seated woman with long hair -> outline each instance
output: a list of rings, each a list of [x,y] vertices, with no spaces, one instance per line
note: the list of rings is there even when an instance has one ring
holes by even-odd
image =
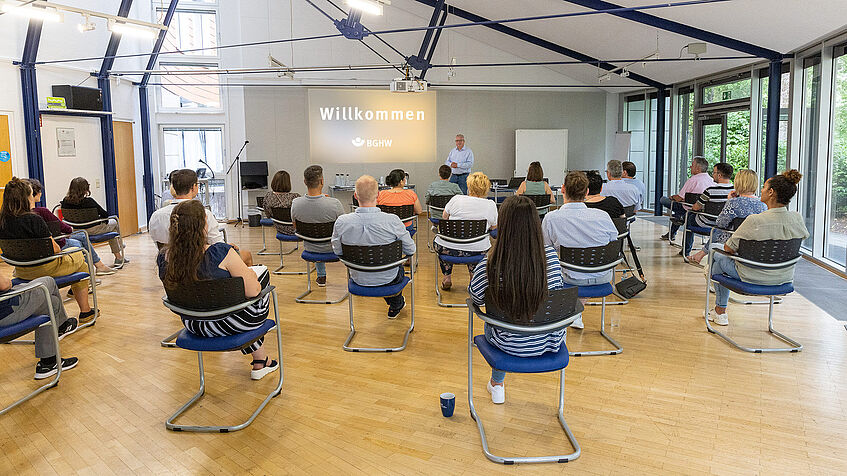
[[[761,213],[767,210],[767,206],[756,196],[760,179],[754,171],[747,169],[741,169],[736,174],[734,185],[734,191],[730,192],[729,198],[715,221],[718,227],[723,228],[729,227],[735,218],[745,218],[750,215]],[[715,232],[714,240],[706,243],[703,248],[693,255],[689,256],[689,260],[699,264],[714,244],[721,246],[730,238],[731,234],[724,232]]]
[[[14,177],[5,186],[2,208],[0,208],[0,239],[51,239],[54,254],[62,250],[53,238],[44,219],[32,212],[36,202],[29,181]],[[89,268],[81,250],[35,266],[15,267],[14,276],[26,280],[32,280],[44,276],[59,277],[78,272],[89,273]],[[93,320],[95,313],[88,301],[88,278],[71,285],[73,296],[80,308],[79,323],[85,324]]]
[[[166,289],[195,284],[199,281],[239,277],[243,278],[246,298],[251,298],[258,295],[269,280],[268,273],[263,273],[261,283],[254,270],[248,267],[231,245],[219,242],[211,245],[206,243],[206,212],[201,202],[194,200],[187,200],[176,205],[170,217],[169,240],[158,256],[157,261],[160,277]],[[191,333],[206,337],[218,337],[238,334],[259,328],[267,318],[269,311],[269,295],[265,295],[263,299],[236,313],[209,320],[194,320],[186,316],[181,316],[185,328]],[[264,336],[243,349],[242,354],[253,356],[251,378],[257,380],[278,369],[277,361],[269,359],[263,347]]]
[[[415,215],[422,213],[422,207],[418,197],[415,191],[410,189],[405,189],[406,183],[406,173],[401,169],[393,169],[385,179],[386,183],[391,189],[380,191],[377,198],[377,205],[398,206],[409,205],[413,205]],[[406,227],[410,226],[413,222],[409,221],[404,223]]]
[[[467,185],[468,195],[456,195],[451,198],[445,207],[442,217],[445,220],[486,220],[488,230],[496,228],[498,213],[496,204],[487,198],[491,183],[487,176],[480,172],[474,172],[467,177]],[[491,248],[489,237],[472,243],[451,243],[438,237],[434,241],[434,248],[439,255],[443,254],[460,257],[483,255]],[[446,291],[452,287],[452,274],[453,264],[439,259],[439,264],[443,276],[441,286]],[[470,275],[473,275],[476,263],[467,264]]]
[[[540,162],[536,161],[530,163],[527,171],[527,175],[525,179],[514,193],[518,195],[550,195],[550,204],[556,204],[556,200],[555,195],[548,183],[544,181],[544,173]]]
[[[89,182],[83,177],[76,177],[71,182],[66,196],[61,202],[62,209],[97,209],[99,218],[110,218],[109,213],[101,207],[99,203],[91,197]],[[118,231],[118,221],[111,217],[108,221],[92,225],[83,226],[90,235],[96,235]],[[125,258],[121,258],[121,250],[118,238],[113,238],[108,242],[115,257],[114,266],[119,267],[125,262],[130,262]]]
[[[759,214],[749,215],[733,234],[728,239],[724,245],[724,250],[731,254],[736,254],[741,240],[751,240],[755,241],[805,239],[810,237],[802,216],[797,212],[788,210],[787,206],[797,191],[797,185],[802,177],[799,171],[793,169],[768,179],[763,187],[760,200],[767,206],[767,210]],[[721,254],[715,254],[710,271],[711,275],[720,274],[749,283],[765,285],[779,285],[793,281],[794,265],[785,268],[764,270],[747,266]],[[718,282],[714,282],[716,305],[709,313],[708,319],[719,325],[728,325],[727,308],[730,290]]]
[[[292,187],[289,173],[281,170],[274,175],[271,184],[271,190],[265,196],[263,202],[264,215],[268,218],[272,218],[272,208],[290,208],[294,199],[300,197],[300,194],[291,191]],[[295,234],[293,225],[283,225],[275,223],[276,232],[284,234],[291,235]]]
[[[499,310],[517,322],[529,320],[538,310],[546,298],[548,290],[565,288],[558,256],[553,246],[544,246],[541,224],[534,202],[523,196],[510,196],[500,206],[498,223],[499,231],[497,241],[487,257],[476,267],[469,288],[470,295],[476,305],[484,305],[488,293],[490,302],[496,305]],[[506,353],[522,357],[538,356],[548,352],[559,352],[565,337],[565,328],[549,333],[529,336],[507,332],[485,324],[485,337],[492,344]],[[495,404],[505,403],[504,381],[506,373],[492,368],[492,375],[487,387]]]

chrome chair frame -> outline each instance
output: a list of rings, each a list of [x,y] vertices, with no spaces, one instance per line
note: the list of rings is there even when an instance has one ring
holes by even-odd
[[[468,330],[468,402],[471,418],[476,422],[485,456],[490,460],[494,462],[508,465],[518,463],[565,463],[578,459],[581,454],[581,449],[574,435],[567,424],[564,415],[564,391],[565,367],[559,371],[559,379],[558,420],[574,451],[569,454],[561,455],[543,456],[507,457],[496,455],[490,452],[483,424],[475,409],[473,402],[473,352],[475,345],[473,341],[474,337],[474,313],[487,324],[512,332],[521,333],[528,333],[551,332],[569,326],[580,314],[576,314],[560,321],[541,326],[520,326],[495,319],[482,312],[470,297],[465,301],[469,311]]]
[[[57,364],[57,372],[55,376],[52,380],[11,404],[0,410],[0,416],[10,411],[19,405],[31,399],[44,391],[57,386],[62,372],[60,344],[59,346],[58,326],[52,306],[48,306],[48,312],[49,322],[41,325],[49,325],[52,329],[53,338],[55,347],[55,356]],[[0,301],[4,301],[24,294],[30,292],[43,292],[47,303],[51,303],[51,298],[49,290],[44,284],[38,283],[26,283],[22,288],[13,291],[11,290],[0,294]]]
[[[354,295],[350,294],[348,302],[349,321],[350,331],[343,345],[344,350],[350,352],[398,352],[404,350],[407,346],[410,334],[414,330],[415,322],[415,301],[414,285],[415,261],[413,258],[409,275],[410,293],[411,319],[409,327],[405,332],[402,344],[398,347],[385,348],[351,347],[350,344],[356,334],[356,330],[354,324],[353,299]],[[348,269],[347,272],[348,281],[351,280],[350,269],[366,272],[371,272],[384,271],[397,268],[403,265],[406,260],[415,256],[405,256],[400,260],[387,264],[376,266],[366,266],[348,261],[339,256],[340,260]]]
[[[303,299],[312,292],[311,280],[310,278],[312,271],[316,271],[316,267],[312,266],[309,261],[304,260],[306,267],[306,272],[304,273],[306,277],[307,287],[306,291],[295,298],[296,303],[317,304],[336,304],[341,302],[350,296],[349,291],[345,292],[340,298],[333,300],[319,300]],[[305,242],[320,243],[327,243],[331,241],[331,237],[319,238],[308,237],[299,233],[295,230],[295,236],[296,236]]]
[[[295,242],[295,247],[287,252],[283,250],[283,241],[278,240],[280,249],[278,253],[280,257],[280,265],[276,269],[272,271],[272,274],[277,275],[302,275],[310,273],[310,271],[281,271],[284,267],[284,256],[293,253],[299,249],[299,242]],[[272,216],[271,219],[275,225],[277,224],[285,226],[294,226],[293,221],[286,221],[283,219],[277,219]],[[288,215],[290,220],[290,206]],[[274,210],[272,207],[271,211],[273,215]],[[264,232],[264,226],[263,228],[263,234]]]
[[[165,425],[168,430],[192,432],[215,432],[226,433],[240,430],[250,425],[273,397],[280,395],[283,382],[283,363],[282,342],[277,303],[277,295],[274,286],[270,285],[262,290],[259,295],[244,302],[227,308],[210,311],[199,311],[182,308],[168,301],[166,296],[162,298],[165,306],[172,311],[178,314],[201,318],[206,317],[213,317],[237,312],[249,306],[270,293],[273,301],[275,326],[271,331],[276,331],[279,357],[279,371],[278,384],[266,397],[246,421],[237,425],[227,426],[203,426],[174,424],[174,420],[186,411],[205,394],[205,377],[202,351],[197,351],[199,368],[200,384],[198,392],[186,403],[167,419]]]
[[[265,230],[268,226],[259,224],[262,231],[263,248],[255,253],[258,255],[276,255],[279,253],[274,252],[270,252],[267,250]],[[264,212],[264,208],[260,206],[255,207],[260,213],[260,220],[262,215]]]
[[[117,235],[116,240],[117,238],[121,251],[121,257],[122,261],[121,265],[114,268],[118,269],[122,269],[126,262],[125,259],[125,246],[122,237],[119,220],[116,215],[112,215],[106,218],[99,218],[99,219],[86,222],[73,222],[68,220],[65,216],[64,210],[60,208],[63,216],[62,220],[73,228],[74,228],[74,232],[83,232],[86,236],[87,242],[89,245],[89,254],[93,253],[93,247],[94,243],[92,243],[87,228],[80,228],[103,223],[107,223],[110,219],[114,219],[117,225],[116,231]]]
[[[716,253],[720,253],[735,261],[748,266],[766,269],[779,269],[796,264],[803,256],[798,256],[788,261],[780,263],[764,263],[746,259],[719,249],[710,249],[709,258],[709,272],[706,281],[704,316],[707,330],[742,351],[753,353],[778,352],[798,352],[803,349],[803,345],[791,338],[774,329],[773,324],[773,314],[776,295],[769,295],[768,328],[768,332],[790,345],[792,347],[766,348],[746,347],[739,344],[733,339],[710,325],[709,316],[709,302],[710,288],[713,281],[712,279],[711,264]]]
[[[437,297],[437,303],[439,307],[458,308],[467,307],[467,303],[444,303],[442,300],[442,295],[440,291],[439,278],[440,267],[439,265],[440,257],[436,252],[435,273],[435,286]],[[490,236],[489,230],[486,230],[484,234],[474,237],[463,239],[454,238],[442,235],[437,232],[435,236],[444,239],[445,241],[453,243],[466,244],[472,243],[486,239]]]

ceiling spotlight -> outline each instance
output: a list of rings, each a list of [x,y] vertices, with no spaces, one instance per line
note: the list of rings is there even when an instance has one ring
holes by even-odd
[[[364,13],[379,16],[383,15],[383,4],[390,5],[390,0],[347,0],[346,2],[350,7],[352,9],[358,10]]]
[[[55,9],[42,7],[29,6],[15,2],[4,2],[0,8],[3,12],[38,20],[53,22],[63,22],[63,15]]]
[[[96,24],[92,22],[89,15],[83,15],[84,19],[82,23],[78,24],[77,26],[80,32],[85,32],[92,31],[96,29]]]
[[[126,23],[119,23],[113,20],[109,20],[108,25],[108,29],[113,33],[147,39],[154,39],[156,36],[156,31],[148,27]]]
[[[598,77],[599,82],[610,81],[611,79],[611,75],[609,72]]]
[[[630,72],[626,69],[623,69],[620,74],[621,77],[625,78],[630,76]]]

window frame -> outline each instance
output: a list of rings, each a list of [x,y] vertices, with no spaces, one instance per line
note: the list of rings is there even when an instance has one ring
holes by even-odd
[[[156,96],[157,112],[169,114],[220,114],[224,112],[224,90],[222,86],[222,81],[220,73],[210,73],[208,74],[217,76],[218,80],[216,85],[220,99],[220,103],[218,107],[198,107],[192,108],[170,107],[166,107],[163,102],[163,90],[164,86],[160,84],[156,88]],[[163,65],[189,68],[194,67],[207,67],[217,71],[220,67],[218,63],[176,62],[172,62],[165,61],[164,63],[160,62],[158,64],[160,70]],[[163,83],[164,74],[159,77],[158,83]]]

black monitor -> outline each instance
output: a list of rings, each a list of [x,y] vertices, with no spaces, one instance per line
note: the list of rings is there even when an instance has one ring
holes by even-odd
[[[525,177],[513,177],[509,180],[508,184],[508,188],[513,189],[518,189],[525,179]]]
[[[252,162],[242,162],[240,165],[240,172],[242,187],[244,189],[248,189],[267,188],[268,182],[268,163],[265,161],[254,161]]]

